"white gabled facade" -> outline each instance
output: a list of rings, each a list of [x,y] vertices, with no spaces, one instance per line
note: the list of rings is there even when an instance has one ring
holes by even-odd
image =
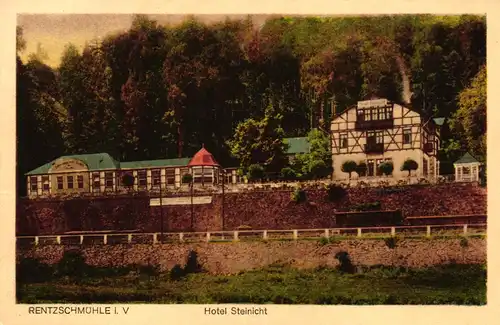
[[[408,171],[399,171],[405,159],[414,159],[418,164],[418,169],[412,172],[412,176],[436,179],[439,174],[439,163],[436,156],[440,144],[439,131],[432,119],[424,120],[419,113],[401,105],[392,103],[385,99],[378,99],[358,102],[357,106],[350,108],[334,118],[331,124],[331,134],[333,162],[333,180],[348,179],[349,175],[341,171],[342,164],[349,159],[358,163],[365,162],[368,168],[365,175],[352,174],[352,178],[374,177],[381,176],[377,167],[382,161],[391,160],[394,166],[393,179],[408,178]]]

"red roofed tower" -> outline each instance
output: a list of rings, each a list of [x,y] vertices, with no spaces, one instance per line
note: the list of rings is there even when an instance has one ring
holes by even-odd
[[[193,157],[188,164],[188,167],[218,167],[220,166],[214,158],[213,155],[204,148],[204,144],[203,146]]]

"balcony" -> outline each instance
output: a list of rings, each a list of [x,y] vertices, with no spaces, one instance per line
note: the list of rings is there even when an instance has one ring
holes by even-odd
[[[369,120],[371,121],[357,120],[355,123],[355,129],[360,131],[365,130],[373,130],[388,129],[392,129],[394,126],[394,120],[392,119],[387,119],[383,120]]]
[[[384,152],[384,144],[382,143],[367,143],[369,144],[365,144],[365,153],[368,154],[380,154]]]
[[[429,143],[424,143],[423,150],[426,153],[430,155],[434,154],[434,143],[428,142]]]

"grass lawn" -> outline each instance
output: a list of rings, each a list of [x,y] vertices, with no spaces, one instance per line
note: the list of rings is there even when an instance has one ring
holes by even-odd
[[[376,267],[357,269],[353,274],[343,273],[336,269],[326,268],[299,270],[285,266],[275,265],[263,269],[227,276],[217,276],[204,273],[191,273],[178,280],[172,280],[168,274],[147,271],[130,271],[122,272],[103,270],[79,277],[65,276],[51,276],[42,280],[17,280],[17,297],[19,303],[180,303],[205,304],[211,303],[304,304],[450,304],[481,305],[486,303],[486,267],[482,265],[451,265],[420,269],[409,269],[393,267]]]

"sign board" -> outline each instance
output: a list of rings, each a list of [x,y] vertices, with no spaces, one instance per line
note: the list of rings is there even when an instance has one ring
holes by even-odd
[[[378,99],[374,100],[358,101],[358,108],[366,108],[379,107],[383,107],[388,105],[388,103],[387,99]]]
[[[88,169],[87,165],[83,162],[79,160],[73,159],[63,159],[65,160],[60,160],[55,162],[51,168],[50,171],[52,172],[56,171],[73,170],[88,170]]]
[[[191,197],[187,196],[189,197],[179,197],[171,198],[173,197],[163,198],[161,199],[161,203],[163,206],[180,205],[191,205]],[[192,205],[208,204],[212,203],[212,197],[210,196],[194,196],[192,199]],[[150,206],[160,206],[160,198],[152,198],[154,199],[150,199]]]

